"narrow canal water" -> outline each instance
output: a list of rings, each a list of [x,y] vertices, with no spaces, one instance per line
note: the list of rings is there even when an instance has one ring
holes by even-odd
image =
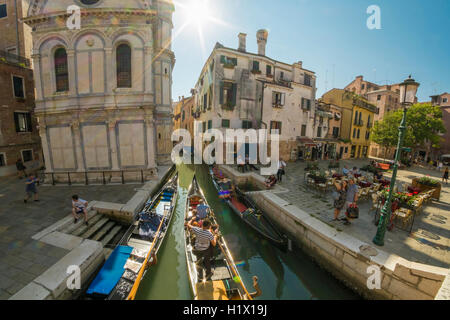
[[[276,248],[243,223],[218,196],[210,177],[206,166],[190,166],[182,165],[178,167],[179,177],[179,192],[175,215],[165,242],[159,252],[157,265],[148,272],[138,291],[137,299],[146,300],[190,300],[192,296],[187,276],[183,239],[184,213],[187,190],[195,173],[209,203],[216,214],[221,231],[226,240],[244,282],[248,288],[252,288],[252,276],[257,274],[263,294],[258,299],[303,300],[316,299],[357,299],[361,298],[344,286],[325,271],[321,269],[302,251],[294,247],[292,251],[284,252]]]

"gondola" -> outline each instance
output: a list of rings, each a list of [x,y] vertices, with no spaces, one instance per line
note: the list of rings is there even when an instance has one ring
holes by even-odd
[[[198,278],[196,266],[196,257],[193,252],[193,244],[194,246],[193,233],[185,226],[184,231],[185,249],[189,281],[193,294],[195,300],[251,300],[255,297],[261,294],[256,277],[253,277],[253,285],[256,291],[253,294],[248,292],[240,276],[231,254],[223,237],[219,236],[215,249],[215,253],[211,262],[213,274],[210,280],[198,282]],[[195,175],[189,190],[186,202],[185,219],[188,221],[192,216],[192,212],[197,206],[200,200],[209,207],[209,211],[208,218],[211,222],[213,226],[218,226],[214,214],[197,182]]]
[[[177,197],[178,175],[177,172],[162,188],[157,195],[152,198],[144,205],[144,209],[136,216],[133,222],[90,285],[85,294],[86,298],[112,300],[134,300],[138,288],[140,283],[147,271],[149,266],[156,263],[156,256],[165,238],[173,216]]]
[[[222,199],[227,202],[232,211],[238,215],[244,222],[264,237],[280,248],[285,250],[287,247],[287,237],[281,233],[267,217],[263,213],[248,196],[245,195],[238,187],[233,185],[231,181],[224,176],[222,172],[215,167],[210,167],[209,170],[211,176],[214,184],[220,196],[223,195]]]

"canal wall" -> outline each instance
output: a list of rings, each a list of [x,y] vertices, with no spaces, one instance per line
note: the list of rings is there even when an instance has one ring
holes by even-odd
[[[409,261],[397,255],[388,253],[330,226],[295,206],[278,197],[275,193],[285,191],[277,189],[270,191],[266,190],[247,193],[264,211],[273,221],[281,227],[291,240],[321,266],[346,285],[362,296],[367,299],[431,300],[435,298],[443,283],[449,270],[432,266]],[[235,182],[244,181],[250,183],[257,183],[263,178],[259,176],[257,180],[253,180],[255,173],[243,174],[238,172],[231,167],[221,166],[222,171]],[[378,269],[380,273],[380,288],[369,289],[368,281],[374,269]]]

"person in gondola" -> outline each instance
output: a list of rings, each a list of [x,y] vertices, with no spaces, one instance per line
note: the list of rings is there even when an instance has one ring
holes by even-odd
[[[203,270],[205,270],[205,277],[206,281],[210,281],[213,274],[211,267],[211,260],[213,255],[214,249],[216,245],[218,236],[218,225],[213,232],[211,223],[208,219],[204,219],[203,223],[201,228],[194,226],[190,222],[186,225],[196,236],[193,253],[196,257],[196,263],[198,278],[198,282],[203,282]]]
[[[208,216],[209,212],[209,208],[208,206],[204,204],[202,199],[200,199],[199,202],[199,204],[196,209],[197,209],[197,214],[199,218],[199,219],[203,220],[204,219]]]

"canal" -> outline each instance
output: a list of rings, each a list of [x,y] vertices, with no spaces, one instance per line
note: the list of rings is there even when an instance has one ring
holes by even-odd
[[[179,177],[179,189],[176,213],[174,217],[165,242],[159,252],[157,265],[150,270],[141,284],[136,299],[145,300],[188,300],[193,298],[191,292],[188,281],[183,241],[184,211],[188,188],[194,175],[196,175],[208,201],[215,213],[222,233],[227,243],[237,265],[242,278],[248,289],[252,288],[252,276],[257,274],[263,294],[258,299],[302,300],[319,299],[359,299],[361,298],[335,279],[327,272],[318,267],[307,255],[297,248],[293,247],[292,251],[284,252],[276,248],[243,223],[218,196],[210,177],[206,166],[190,166],[182,165],[178,167]]]

